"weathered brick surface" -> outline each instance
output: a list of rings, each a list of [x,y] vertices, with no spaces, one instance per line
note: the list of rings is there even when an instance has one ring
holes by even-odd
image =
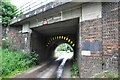
[[[119,53],[120,51],[120,11],[119,9],[118,11],[119,15],[118,16],[118,30],[119,36],[118,41],[119,39],[118,47],[119,45],[118,50]],[[118,70],[120,73],[120,57],[120,53],[118,55]],[[120,7],[120,0],[118,3],[119,6],[118,6],[120,10]],[[119,76],[120,74],[119,72]]]
[[[82,36],[82,52],[83,50],[87,51],[91,51],[91,55],[89,56],[84,56],[80,55],[80,66],[79,64],[80,70],[80,77],[83,78],[88,78],[92,76],[97,73],[101,72],[102,70],[102,63],[101,65],[102,55],[101,57],[102,53],[102,45],[101,46],[102,43],[102,27],[102,23],[101,19],[95,19],[93,20],[88,20],[81,23],[79,24],[83,24],[79,27],[81,27],[82,34],[81,34]],[[92,47],[91,45],[92,43],[96,43],[97,42],[101,43],[97,45],[95,45]],[[95,51],[90,50],[93,48],[94,47],[96,46],[100,47],[97,49],[95,48],[97,50],[92,49]],[[85,44],[87,45],[83,44],[84,43],[91,43],[89,44]],[[87,48],[83,48],[85,45],[86,47]]]
[[[103,65],[103,70],[113,70],[118,71],[118,66],[119,68],[118,64],[119,60],[118,62],[118,55],[114,54],[116,55],[104,55],[102,56],[103,60],[105,63],[105,65]]]
[[[82,26],[81,31],[82,35],[81,33],[82,37],[83,40],[92,42],[95,41],[93,42],[98,41],[102,41],[102,24],[101,19],[94,19],[92,20],[88,20],[81,23],[81,28]]]
[[[118,45],[119,39],[118,41],[119,37],[119,35],[118,31],[119,33],[118,28],[118,3],[116,2],[111,2],[107,3],[102,3],[102,15],[103,19],[102,17],[103,29],[103,50],[104,54],[113,54],[118,53]]]
[[[17,26],[15,27],[10,27],[7,34],[9,41],[10,45],[9,46],[10,49],[15,50],[20,50],[21,42],[22,37],[21,33],[18,32],[21,31],[21,27]]]
[[[9,48],[12,50],[16,50],[25,52],[29,53],[30,51],[30,33],[22,33],[22,27],[20,26],[14,26],[16,27],[11,26],[11,28],[10,26],[7,34],[9,41],[9,45],[10,43]]]
[[[80,74],[81,72],[80,77],[84,78],[93,76],[95,74],[100,72],[104,70],[114,70],[118,71],[119,67],[118,63],[119,61],[119,31],[118,27],[119,29],[118,10],[118,3],[114,2],[109,2],[111,3],[106,2],[108,3],[102,3],[102,18],[100,19],[88,20],[81,23],[79,24],[83,24],[79,27],[81,27],[82,43],[85,42],[90,42],[101,41],[102,43],[102,45],[100,45],[102,48],[103,49],[98,52],[92,52],[91,50],[91,56],[84,56],[80,55]],[[84,44],[82,44],[82,47],[84,47]],[[90,48],[86,48],[87,51]],[[103,65],[101,64],[103,63],[106,63]],[[84,48],[81,50],[85,50]],[[90,45],[87,46],[91,47]],[[102,60],[102,63],[101,62]]]
[[[96,55],[94,56],[99,55],[97,56],[101,55],[102,51],[102,23],[101,19],[95,19],[91,20],[88,20],[81,23],[80,22],[81,26],[81,30],[82,44],[82,50],[89,51],[91,51],[92,54],[90,55]]]
[[[81,63],[80,67],[81,65],[80,70],[80,77],[83,78],[88,78],[92,76],[97,73],[101,72],[102,71],[102,67],[101,60],[103,58],[96,56],[97,57],[93,56],[80,56],[83,57],[79,60],[81,60],[80,63],[81,61],[80,65]]]
[[[110,2],[108,3],[102,3],[102,18],[103,34],[103,59],[106,63],[106,67],[104,67],[104,69],[111,70],[118,70],[118,59],[119,57],[118,58],[119,50],[119,46],[120,48],[119,43],[119,28],[118,30],[119,26],[119,22],[118,17],[119,16],[118,9],[119,9],[118,2]]]

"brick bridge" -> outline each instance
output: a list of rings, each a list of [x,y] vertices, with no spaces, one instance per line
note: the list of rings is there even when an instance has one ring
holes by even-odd
[[[109,58],[110,58],[114,55],[117,55],[119,50],[120,46],[118,46],[119,40],[118,24],[119,24],[118,16],[118,12],[119,6],[118,7],[119,2],[67,2],[53,2],[53,1],[45,4],[33,10],[32,10],[31,6],[30,6],[26,8],[23,8],[27,10],[20,9],[23,10],[23,15],[17,18],[14,18],[10,24],[9,30],[8,33],[9,38],[12,39],[13,43],[15,43],[18,50],[29,53],[32,51],[36,51],[40,55],[40,59],[39,61],[40,63],[49,59],[53,57],[53,52],[56,47],[60,44],[63,43],[67,43],[73,46],[74,52],[74,58],[77,58],[77,62],[79,67],[80,73],[80,77],[83,78],[87,78],[91,77],[95,74],[105,70],[110,70],[110,69],[114,70],[118,69],[118,65],[117,67],[118,62],[116,61],[111,62],[113,63],[109,63],[109,67],[106,67],[106,65],[102,65],[101,61],[107,62]]]

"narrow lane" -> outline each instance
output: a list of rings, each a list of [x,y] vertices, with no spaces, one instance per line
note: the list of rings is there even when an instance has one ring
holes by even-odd
[[[63,69],[64,69],[63,72],[61,79],[62,78],[71,78],[71,70],[70,72],[71,66],[71,62],[69,61],[67,61]]]
[[[55,78],[56,76],[55,77],[56,73],[56,72],[58,65],[57,63],[54,63],[47,68],[47,69],[40,73],[36,75],[36,78]]]
[[[53,79],[57,78],[57,72],[58,68],[60,65],[60,63],[58,62],[53,61],[51,62],[46,65],[42,67],[43,66],[37,67],[35,68],[25,72],[15,77],[18,78],[55,78]],[[70,70],[71,66],[71,62],[68,60],[65,64],[63,68],[63,70],[61,78],[71,78],[71,71]]]
[[[49,61],[51,62],[43,63],[44,64],[37,67],[31,69],[22,73],[17,75],[15,78],[55,78],[55,74],[58,66],[59,66],[59,63],[55,63],[54,61]]]

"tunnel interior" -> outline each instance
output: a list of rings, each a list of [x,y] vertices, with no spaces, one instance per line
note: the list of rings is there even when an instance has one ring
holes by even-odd
[[[32,29],[30,44],[31,44],[31,51],[33,51],[39,54],[39,60],[38,62],[40,63],[44,61],[46,61],[53,60],[54,58],[54,52],[57,46],[63,43],[67,43],[72,46],[72,47],[74,51],[74,58],[78,57],[77,56],[77,50],[78,38],[79,22],[79,18],[74,18],[76,19],[65,20],[67,21],[62,21],[50,24],[37,27],[33,28]]]

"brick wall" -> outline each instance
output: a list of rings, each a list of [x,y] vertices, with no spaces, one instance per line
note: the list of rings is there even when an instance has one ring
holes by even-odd
[[[119,49],[119,31],[118,27],[119,22],[118,17],[118,3],[116,2],[105,2],[107,3],[102,3],[102,18],[100,19],[87,20],[83,22],[79,23],[81,24],[80,28],[81,26],[82,45],[82,49],[80,50],[90,51],[91,53],[91,55],[87,56],[80,55],[80,77],[85,78],[93,76],[95,74],[105,70],[114,70],[118,71],[119,65],[118,67],[118,63],[119,55],[118,57]],[[101,42],[98,44],[92,44],[96,42]],[[103,66],[101,62],[103,62],[105,63]]]
[[[103,19],[102,17],[103,29],[103,50],[104,54],[113,54],[118,53],[118,41],[119,43],[118,36],[118,3],[116,2],[110,2],[108,3],[102,3],[102,15]]]
[[[106,65],[107,66],[103,68],[106,69],[113,70],[117,70],[118,68],[118,60],[119,56],[118,58],[119,48],[119,32],[118,25],[119,27],[118,23],[119,25],[118,14],[118,2],[105,2],[107,3],[102,3],[102,18],[103,34],[103,59],[106,63],[107,61]]]
[[[22,35],[20,31],[21,31],[21,27],[19,26],[15,26],[17,27],[9,27],[7,35],[9,40],[9,45],[10,43],[9,47],[10,49],[15,50],[20,50],[20,48],[22,40],[20,39],[22,39]]]
[[[81,56],[80,63],[81,61],[80,70],[80,77],[83,78],[88,78],[95,75],[97,73],[101,72],[102,71],[102,67],[101,60],[102,60],[101,56]]]
[[[79,23],[82,25],[80,26],[81,28],[82,44],[82,51],[90,51],[91,53],[91,55],[87,56],[81,54],[80,57],[80,66],[79,64],[80,68],[80,77],[83,78],[88,78],[92,76],[97,73],[101,72],[102,70],[102,66],[101,62],[102,58],[102,23],[101,19],[95,19],[91,20],[87,20],[83,22]]]
[[[99,55],[97,54],[101,53],[102,49],[102,26],[101,19],[94,19],[92,20],[88,20],[81,23],[81,30],[82,44],[82,50],[84,50],[91,51],[92,55]]]

